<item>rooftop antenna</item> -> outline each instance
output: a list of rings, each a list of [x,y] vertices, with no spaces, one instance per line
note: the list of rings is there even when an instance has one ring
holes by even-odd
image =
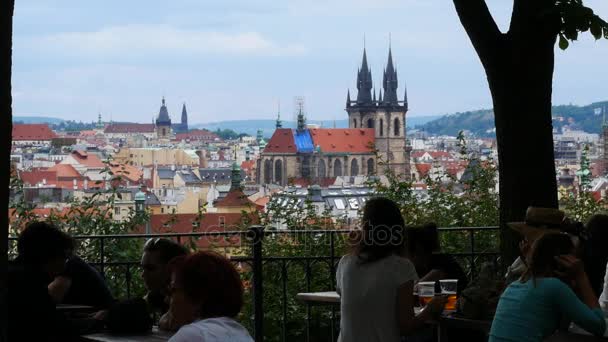
[[[295,113],[297,126],[296,126],[298,130],[302,130],[306,128],[305,117],[304,101],[304,97],[302,96],[297,96],[294,98],[295,108]]]

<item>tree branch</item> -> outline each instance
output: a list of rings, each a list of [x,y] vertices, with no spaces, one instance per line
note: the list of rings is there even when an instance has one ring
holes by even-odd
[[[494,56],[503,35],[499,29],[486,4],[485,0],[453,0],[457,13],[462,24],[485,68],[486,66],[494,61]]]

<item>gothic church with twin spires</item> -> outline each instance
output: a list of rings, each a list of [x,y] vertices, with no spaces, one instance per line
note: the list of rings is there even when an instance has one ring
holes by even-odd
[[[310,128],[306,126],[303,113],[298,114],[298,125],[296,129],[283,128],[278,125],[273,135],[261,152],[257,167],[258,184],[271,184],[286,185],[292,183],[317,184],[322,185],[331,183],[332,178],[342,176],[383,175],[386,167],[396,174],[404,178],[409,178],[410,173],[409,156],[409,149],[406,143],[405,119],[408,108],[407,94],[404,87],[404,96],[402,101],[397,95],[398,85],[397,72],[392,59],[392,52],[389,46],[388,60],[383,73],[382,88],[376,97],[373,84],[371,71],[368,65],[366,51],[364,47],[362,63],[357,75],[357,91],[356,100],[351,100],[350,91],[347,91],[346,109],[349,119],[349,128]]]

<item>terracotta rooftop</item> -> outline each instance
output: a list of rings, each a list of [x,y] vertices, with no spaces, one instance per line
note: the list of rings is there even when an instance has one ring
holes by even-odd
[[[49,170],[42,170],[37,169],[29,171],[23,171],[19,173],[19,176],[25,185],[34,186],[40,183],[55,184],[57,177],[57,172]]]
[[[238,190],[231,190],[226,196],[218,201],[214,206],[219,208],[224,207],[246,207],[250,206],[254,209],[258,208],[257,207],[254,202],[248,199],[248,198],[242,191]]]
[[[85,151],[84,151],[76,150],[78,151],[73,151],[71,155],[81,164],[91,168],[101,168],[105,167],[105,164],[94,154],[89,154]]]
[[[294,138],[293,134],[292,129],[284,128],[276,129],[266,146],[263,153],[296,153],[297,149]]]
[[[432,168],[432,164],[426,163],[419,163],[415,164],[416,169],[418,172],[421,178],[426,177],[431,169]]]
[[[151,233],[181,233],[239,231],[243,229],[243,215],[240,213],[204,213],[200,221],[197,220],[198,214],[181,214],[171,215],[169,214],[151,215],[150,223]],[[241,243],[241,234],[236,234],[229,236],[218,236],[200,237],[196,243],[199,248],[222,247],[238,247]],[[253,213],[249,218],[253,224],[258,222],[257,218]],[[143,233],[144,227],[138,227],[134,233]],[[181,238],[183,244],[188,242],[190,238]]]
[[[71,165],[67,164],[57,164],[47,169],[49,171],[55,171],[58,179],[63,178],[74,178],[79,179],[84,177]]]
[[[18,141],[37,140],[50,140],[58,136],[51,130],[47,124],[13,124],[12,129],[12,140]]]
[[[210,131],[206,130],[194,129],[196,130],[191,130],[187,132],[181,133],[176,134],[175,140],[212,140],[219,139],[218,135]]]
[[[323,153],[324,152],[353,153],[371,153],[372,151],[370,147],[375,141],[375,130],[370,128],[360,129],[351,128],[347,129],[324,129],[310,129],[310,133],[315,147],[320,146]]]

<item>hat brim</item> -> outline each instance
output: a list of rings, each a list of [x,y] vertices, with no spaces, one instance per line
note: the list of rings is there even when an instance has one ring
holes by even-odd
[[[506,224],[512,229],[518,232],[522,235],[529,240],[535,240],[544,234],[557,231],[555,229],[551,229],[538,227],[529,225],[524,222],[510,222]]]

